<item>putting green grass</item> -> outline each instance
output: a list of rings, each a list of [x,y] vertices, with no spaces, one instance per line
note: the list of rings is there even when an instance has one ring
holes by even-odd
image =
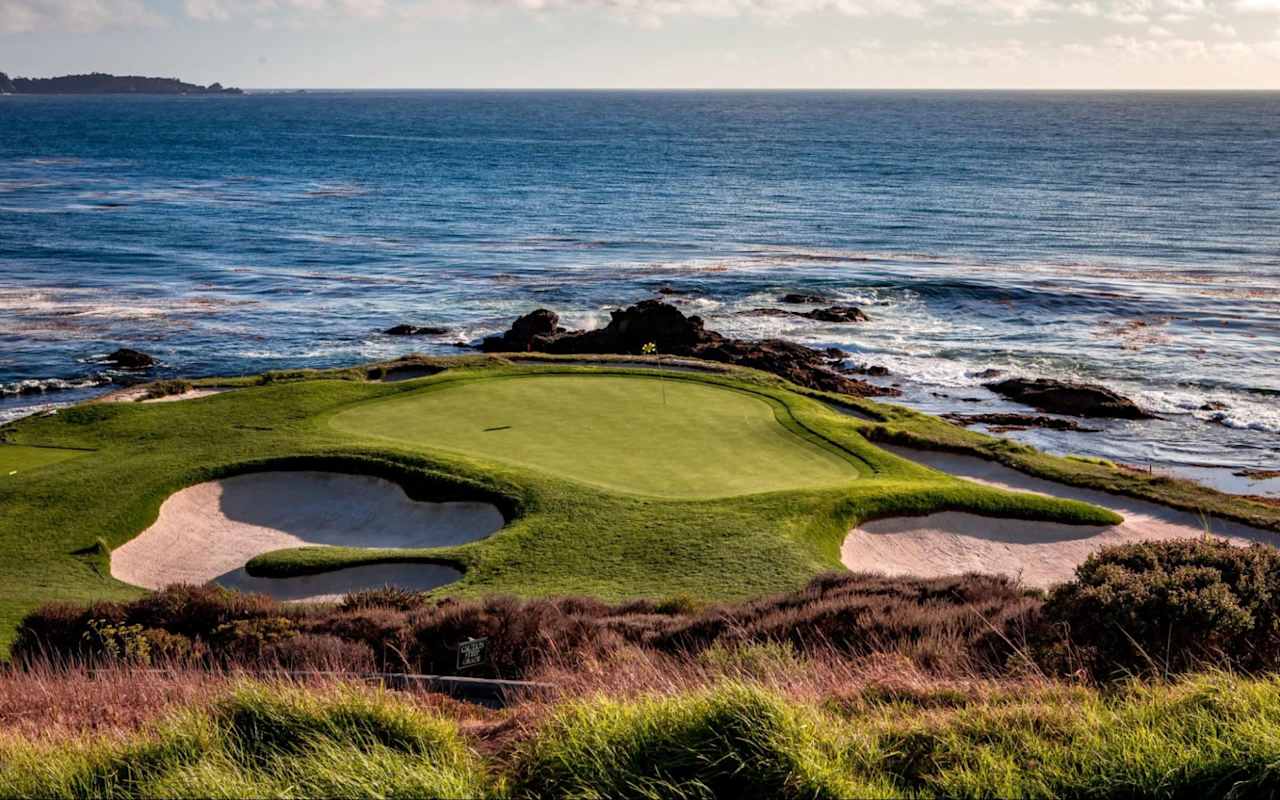
[[[86,451],[53,447],[41,447],[0,444],[0,481],[11,477],[15,478],[35,469],[84,455]]]
[[[762,396],[692,380],[638,376],[543,375],[447,384],[437,389],[356,407],[335,415],[331,424],[343,432],[378,436],[408,446],[443,449],[525,467],[612,490],[665,497],[702,498],[843,485],[859,477],[856,458],[784,427],[778,416],[791,421],[787,406]]]

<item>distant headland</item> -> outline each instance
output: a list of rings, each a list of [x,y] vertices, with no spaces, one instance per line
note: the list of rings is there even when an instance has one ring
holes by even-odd
[[[12,78],[0,71],[0,94],[142,94],[165,95],[239,95],[244,93],[240,88],[225,87],[216,82],[206,86],[184,82],[175,78],[166,78],[135,76],[119,76],[103,73],[96,73],[45,78]]]

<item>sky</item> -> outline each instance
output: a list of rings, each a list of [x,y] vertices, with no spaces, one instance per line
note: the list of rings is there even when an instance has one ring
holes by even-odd
[[[1280,0],[0,0],[0,70],[15,76],[43,76],[93,71],[164,76],[252,88],[1030,88],[1039,89],[1280,89]]]

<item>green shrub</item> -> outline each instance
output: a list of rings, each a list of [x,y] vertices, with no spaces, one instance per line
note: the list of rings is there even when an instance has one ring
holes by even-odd
[[[417,591],[412,591],[390,585],[379,588],[349,593],[344,597],[339,606],[342,611],[353,611],[371,608],[386,608],[402,611],[413,611],[426,605],[426,593]]]
[[[1099,678],[1147,671],[1178,672],[1215,665],[1254,670],[1272,670],[1280,666],[1280,550],[1267,546],[1235,547],[1224,541],[1207,538],[1122,545],[1098,551],[1076,570],[1076,579],[1053,589],[1043,609],[1044,619],[1055,628],[1046,655],[1061,670],[1078,663]]]
[[[184,394],[192,389],[192,383],[186,380],[176,379],[156,381],[148,385],[144,394],[136,399],[140,401],[165,398],[164,397]]]
[[[212,632],[211,647],[219,657],[233,663],[250,663],[262,661],[270,648],[297,635],[297,630],[292,620],[282,617],[268,617],[256,619],[237,620],[220,625]]]

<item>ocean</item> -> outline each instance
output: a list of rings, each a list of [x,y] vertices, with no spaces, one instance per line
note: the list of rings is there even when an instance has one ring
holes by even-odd
[[[1101,382],[1160,414],[1159,420],[1105,422],[1097,433],[1032,430],[1005,434],[1056,452],[1102,456],[1191,476],[1230,490],[1280,495],[1280,482],[1234,476],[1245,468],[1280,468],[1280,93],[774,92],[313,92],[219,97],[0,97],[0,421],[85,398],[127,378],[105,368],[100,359],[118,346],[134,346],[162,359],[159,375],[227,375],[291,367],[341,365],[414,351],[454,353],[538,306],[557,310],[571,327],[603,325],[610,309],[674,289],[669,298],[723,333],[744,337],[780,336],[849,352],[849,364],[883,365],[909,405],[934,412],[1020,410],[981,388],[983,370]],[[787,291],[816,291],[865,309],[871,321],[847,326],[739,313],[772,306]],[[396,323],[444,326],[444,336],[404,339],[378,333]]]

